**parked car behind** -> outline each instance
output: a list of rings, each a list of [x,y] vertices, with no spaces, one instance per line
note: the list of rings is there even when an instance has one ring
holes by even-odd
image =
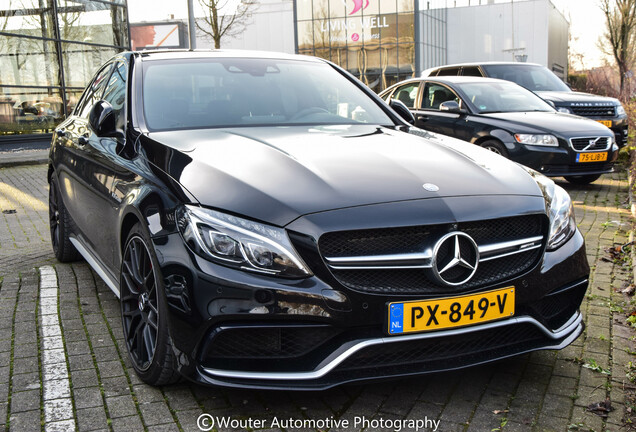
[[[595,181],[601,174],[613,171],[612,163],[617,157],[618,150],[612,131],[597,122],[571,115],[557,112],[547,103],[533,93],[514,83],[502,80],[474,77],[438,77],[412,79],[394,85],[379,95],[387,101],[398,100],[405,104],[413,113],[417,127],[461,139],[480,146],[532,168],[548,176],[564,176],[569,182],[585,184]]]
[[[587,289],[589,272],[584,245],[567,192],[546,177],[475,146],[413,128],[368,88],[344,70],[322,59],[282,54],[215,50],[211,52],[175,51],[121,53],[98,70],[71,116],[57,127],[52,143],[48,170],[51,238],[56,258],[64,262],[83,256],[120,299],[124,340],[133,368],[144,382],[160,386],[183,376],[198,383],[242,387],[321,389],[348,382],[403,377],[476,365],[535,350],[564,348],[581,334],[583,327],[579,306]]]
[[[485,62],[481,63],[470,63],[451,65],[428,69],[423,73],[421,77],[468,76],[476,76],[496,78],[512,81],[535,93],[545,100],[551,102],[559,112],[573,114],[595,120],[610,128],[615,134],[615,138],[619,148],[627,144],[628,132],[628,120],[625,110],[618,99],[600,96],[582,92],[575,92],[552,72],[544,66],[532,63],[506,62]]]

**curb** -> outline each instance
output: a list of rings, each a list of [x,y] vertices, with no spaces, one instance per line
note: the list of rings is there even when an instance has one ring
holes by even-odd
[[[48,150],[40,150],[36,151],[21,152],[9,153],[0,153],[0,168],[5,168],[18,166],[47,164],[48,160]]]
[[[630,205],[630,209],[632,216],[632,221],[636,220],[636,199],[635,199],[632,186],[636,180],[633,173],[631,168],[632,154],[630,153],[629,161],[630,165],[628,169],[628,193]],[[636,284],[636,248],[633,244],[634,240],[634,231],[633,226],[630,230],[629,241],[632,245],[630,249],[632,263],[633,277],[632,281]]]

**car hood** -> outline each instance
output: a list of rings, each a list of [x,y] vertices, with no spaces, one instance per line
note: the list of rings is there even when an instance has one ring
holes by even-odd
[[[569,114],[554,112],[512,112],[510,113],[501,113],[481,114],[481,116],[489,118],[489,124],[492,124],[492,120],[499,121],[496,125],[513,133],[547,133],[560,135],[565,138],[569,138],[573,136],[591,135],[592,136],[613,136],[613,133],[605,126],[593,120]]]
[[[253,127],[245,128],[157,132],[151,133],[141,142],[151,163],[163,170],[186,189],[203,205],[282,226],[303,215],[337,209],[383,203],[444,197],[504,195],[541,195],[539,188],[531,177],[518,165],[471,144],[415,129],[416,135],[377,126],[366,125],[318,127],[303,126],[285,127]],[[422,187],[427,183],[436,185],[440,190],[430,186]]]
[[[618,105],[620,102],[615,98],[600,96],[582,92],[552,91],[538,91],[535,93],[544,99],[552,101],[556,103],[593,103],[597,103],[604,106],[611,105]]]

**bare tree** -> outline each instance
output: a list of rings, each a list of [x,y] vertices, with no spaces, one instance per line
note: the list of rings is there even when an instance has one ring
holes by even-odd
[[[234,36],[243,32],[253,11],[257,6],[256,0],[199,0],[200,5],[204,8],[205,14],[203,21],[208,25],[203,25],[196,21],[196,26],[204,33],[211,37],[217,50],[221,47],[221,41],[224,36]],[[235,7],[231,14],[229,12]]]
[[[600,7],[606,18],[607,31],[603,37],[609,44],[605,52],[612,55],[618,67],[620,76],[620,96],[624,100],[630,97],[630,93],[627,88],[631,74],[630,70],[634,63],[636,51],[634,49],[636,41],[636,0],[600,0]],[[601,47],[603,50],[603,43]]]

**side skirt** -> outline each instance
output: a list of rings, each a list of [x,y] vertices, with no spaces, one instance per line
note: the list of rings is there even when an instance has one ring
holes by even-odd
[[[119,282],[113,278],[100,262],[96,256],[75,237],[71,235],[70,240],[73,245],[93,269],[113,292],[117,298],[120,298]]]

